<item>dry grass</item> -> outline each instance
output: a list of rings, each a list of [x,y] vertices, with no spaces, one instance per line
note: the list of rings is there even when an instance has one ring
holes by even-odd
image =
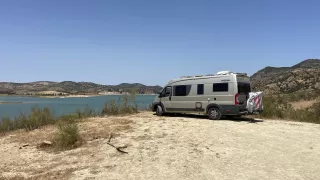
[[[264,110],[260,117],[276,119],[289,119],[295,121],[307,122],[320,124],[320,101],[316,100],[316,102],[312,103],[311,102],[309,107],[301,109],[294,109],[290,101],[280,96],[265,96],[263,99]],[[297,104],[300,104],[309,105],[309,104],[305,102],[301,102]]]
[[[123,117],[108,117],[106,118],[91,118],[84,120],[86,121],[81,121],[77,122],[79,130],[79,134],[80,134],[84,141],[88,141],[102,138],[105,139],[109,137],[110,133],[112,133],[116,136],[123,132],[129,132],[134,122]],[[7,134],[10,138],[12,142],[18,143],[22,145],[23,144],[29,144],[35,146],[39,144],[45,140],[53,141],[56,134],[56,130],[57,130],[55,125],[49,125],[39,129],[33,131],[29,131],[19,130],[13,131]]]
[[[7,136],[0,137],[0,144],[9,143],[8,146],[0,150],[0,152],[9,153],[9,151],[13,150],[9,158],[8,156],[3,161],[5,163],[0,165],[0,172],[0,179],[6,178],[7,179],[67,179],[75,171],[79,171],[89,166],[88,162],[92,163],[102,161],[101,155],[95,159],[96,148],[102,144],[100,143],[109,138],[110,133],[113,133],[113,143],[117,145],[116,140],[126,132],[130,132],[133,122],[134,121],[121,117],[110,117],[106,118],[90,118],[84,121],[75,121],[79,129],[79,134],[83,139],[85,143],[80,147],[76,149],[65,151],[59,151],[62,149],[56,149],[55,147],[42,149],[38,145],[45,140],[55,141],[56,127],[55,125],[46,126],[42,128],[27,132],[22,130],[10,131]],[[108,146],[109,150],[115,153],[113,147]],[[28,166],[19,166],[23,164],[31,164]],[[22,147],[27,144],[29,146]],[[111,156],[117,156],[115,154]]]
[[[316,99],[314,100],[304,100],[293,102],[290,103],[295,110],[301,109],[305,109],[310,107],[318,101],[320,101]]]

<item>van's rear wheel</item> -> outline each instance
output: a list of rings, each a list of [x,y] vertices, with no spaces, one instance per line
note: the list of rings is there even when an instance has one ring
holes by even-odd
[[[163,114],[163,110],[161,106],[159,105],[158,104],[156,111],[156,115],[158,116],[162,116]]]
[[[221,119],[222,114],[221,113],[221,112],[218,108],[214,107],[212,108],[210,108],[208,112],[209,119],[213,120],[217,120]]]

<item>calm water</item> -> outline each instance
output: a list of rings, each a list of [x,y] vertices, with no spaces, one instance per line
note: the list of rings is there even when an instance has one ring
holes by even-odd
[[[71,113],[75,112],[77,108],[83,109],[87,106],[97,111],[100,111],[106,101],[114,100],[118,103],[121,103],[121,95],[108,95],[106,96],[89,97],[83,98],[82,97],[76,98],[44,98],[28,97],[24,97],[0,96],[0,101],[9,102],[23,102],[20,104],[0,104],[0,118],[4,117],[8,117],[12,118],[22,113],[29,113],[34,106],[43,107],[51,107],[54,111],[54,115],[58,116],[64,114]],[[155,96],[153,95],[136,95],[136,101],[139,109],[145,109],[149,107],[153,100]]]

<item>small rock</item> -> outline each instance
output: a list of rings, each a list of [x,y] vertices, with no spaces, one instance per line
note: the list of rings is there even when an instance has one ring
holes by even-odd
[[[93,140],[100,139],[100,136],[93,136]]]
[[[40,142],[40,146],[41,148],[46,147],[52,146],[54,144],[50,141],[43,141],[41,144]]]
[[[23,144],[22,147],[26,147],[30,145],[29,144]]]
[[[220,158],[220,154],[218,153],[216,153],[216,157],[219,158]]]
[[[94,155],[95,154],[91,154],[92,158]]]
[[[48,145],[52,145],[52,142],[50,141],[44,141],[41,143]]]
[[[19,147],[19,149],[22,149],[22,147]]]
[[[310,147],[310,149],[313,149],[313,147]]]

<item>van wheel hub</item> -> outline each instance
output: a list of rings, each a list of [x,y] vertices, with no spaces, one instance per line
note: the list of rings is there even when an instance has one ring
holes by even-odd
[[[211,116],[216,118],[218,115],[218,114],[217,110],[213,110],[212,112],[211,110]]]
[[[209,119],[214,120],[219,120],[220,119],[222,115],[220,110],[218,108],[214,107],[212,108],[210,108],[208,112]]]

